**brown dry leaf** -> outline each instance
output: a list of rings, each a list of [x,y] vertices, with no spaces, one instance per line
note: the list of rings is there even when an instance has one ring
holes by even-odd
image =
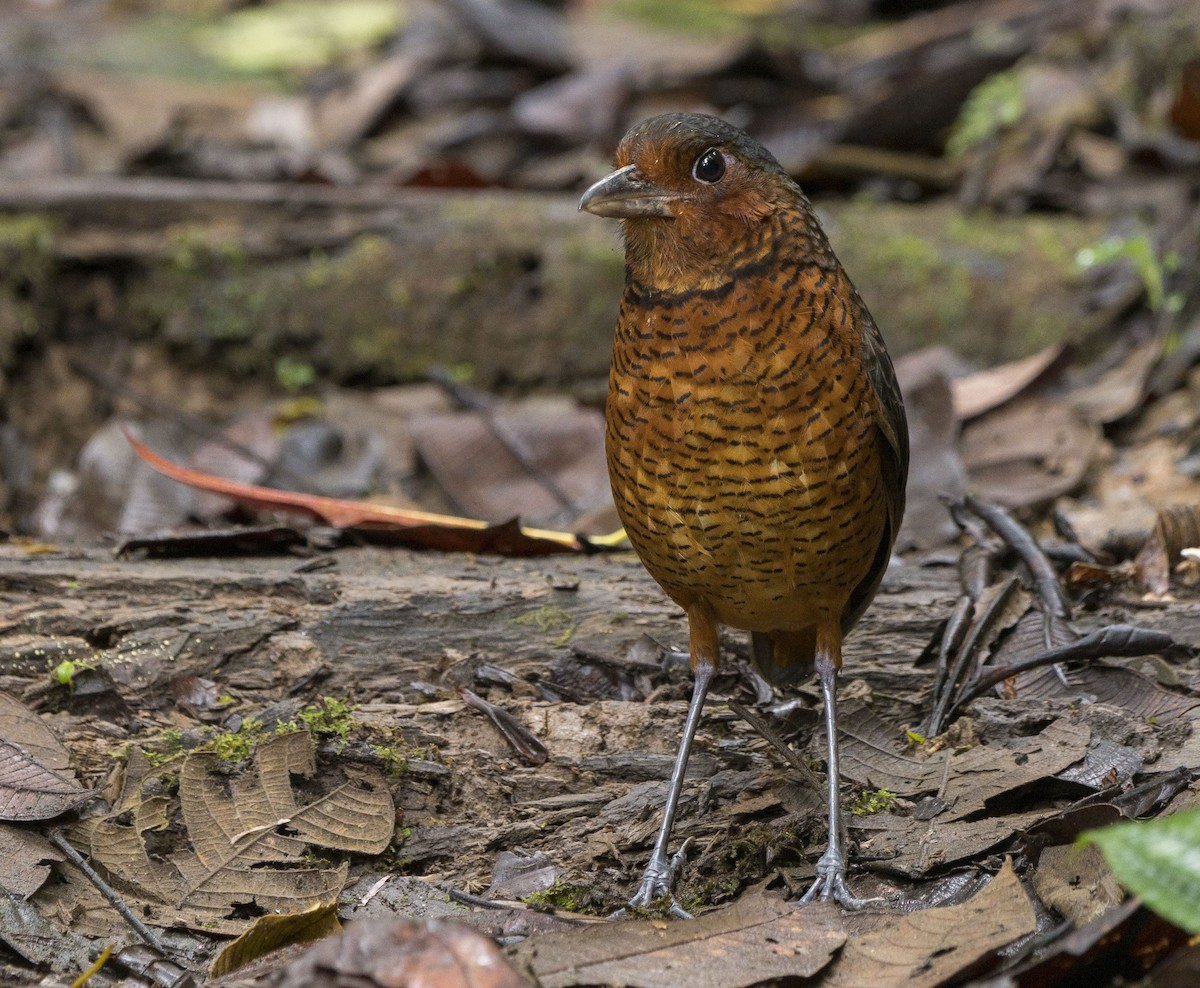
[[[1166,507],[1159,510],[1153,531],[1136,558],[1134,565],[1136,578],[1152,593],[1165,594],[1169,588],[1171,569],[1179,559],[1183,550],[1200,545],[1200,504],[1187,504]]]
[[[41,765],[50,770],[68,775],[73,774],[70,769],[70,753],[54,733],[37,714],[9,694],[0,692],[0,737],[19,746]]]
[[[1180,71],[1169,114],[1170,121],[1180,135],[1192,141],[1200,141],[1200,59],[1193,58],[1183,66]]]
[[[1137,409],[1144,400],[1150,375],[1163,352],[1163,339],[1154,339],[1133,349],[1120,364],[1105,373],[1092,383],[1072,390],[1067,397],[1068,402],[1090,420],[1104,424],[1112,423],[1124,418]]]
[[[1153,721],[1163,725],[1181,719],[1200,704],[1200,699],[1194,693],[1190,695],[1164,688],[1148,676],[1129,668],[1099,661],[1069,673],[1072,684],[1096,699],[1092,702],[1113,704],[1147,722]]]
[[[89,966],[95,953],[95,944],[70,932],[64,932],[53,918],[45,917],[30,903],[14,897],[0,896],[0,941],[5,947],[6,962],[10,951],[32,964],[60,974],[70,972],[72,977]],[[5,975],[14,969],[5,963]],[[49,982],[64,983],[56,979],[47,978]]]
[[[925,548],[953,541],[959,531],[945,507],[944,498],[961,499],[967,488],[966,472],[958,447],[960,421],[953,407],[950,382],[945,366],[948,362],[940,348],[928,348],[897,361],[896,372],[902,391],[908,418],[911,461],[905,515],[896,551],[914,546]]]
[[[289,775],[310,775],[315,767],[311,740],[307,732],[294,732],[269,739],[255,749],[254,766],[228,779],[222,776],[220,759],[213,753],[199,752],[187,757],[180,774],[180,799],[184,819],[195,854],[177,854],[171,859],[183,875],[188,889],[181,902],[227,909],[232,897],[251,895],[261,908],[290,911],[337,894],[344,880],[347,864],[335,869],[312,869],[300,866],[307,843],[363,853],[380,853],[389,843],[395,824],[391,796],[381,776],[369,781],[365,772],[304,807],[297,806]],[[288,869],[269,869],[256,867],[267,863],[288,864]]]
[[[198,925],[210,931],[242,933],[246,921],[230,916],[235,904],[251,902],[260,910],[294,913],[332,900],[343,887],[348,865],[314,869],[304,859],[310,845],[363,854],[378,854],[389,844],[395,827],[395,811],[386,782],[374,768],[342,767],[346,781],[305,806],[298,805],[290,777],[311,775],[315,767],[312,741],[305,731],[268,738],[257,746],[253,759],[235,771],[209,751],[189,754],[180,768],[179,799],[191,849],[150,855],[144,834],[170,825],[170,800],[160,795],[145,795],[143,788],[159,784],[140,753],[131,757],[121,797],[109,817],[82,822],[74,834],[89,845],[91,856],[138,893],[150,923]]]
[[[85,157],[94,170],[110,171],[162,144],[170,137],[172,128],[180,128],[185,120],[204,121],[204,130],[210,138],[239,140],[243,124],[255,100],[263,93],[261,88],[243,84],[215,84],[210,79],[201,84],[161,75],[143,77],[135,73],[99,72],[71,67],[61,69],[55,76],[56,88],[85,107],[97,127],[82,129]]]
[[[26,900],[41,887],[49,875],[51,870],[49,862],[63,860],[63,855],[39,834],[16,827],[0,823],[0,892]]]
[[[0,739],[0,820],[27,821],[49,819],[60,815],[80,805],[92,797],[92,793],[82,788],[77,782],[43,766],[22,747],[6,739]]]
[[[1067,346],[1061,343],[1049,346],[1031,356],[979,371],[954,379],[950,383],[954,411],[959,420],[963,421],[977,417],[1010,401],[1061,367],[1067,352]]]
[[[544,988],[568,988],[576,985],[617,984],[642,988],[674,988],[685,983],[691,988],[737,988],[774,978],[810,977],[823,969],[846,938],[837,908],[821,903],[800,907],[769,895],[746,895],[729,907],[688,922],[636,921],[602,925],[541,936],[513,948],[511,954],[519,964],[528,968]]]
[[[1073,490],[1081,483],[1097,450],[1100,439],[1100,429],[1064,403],[1033,398],[1007,406],[968,424],[962,432],[961,447],[972,486],[979,496],[1011,508],[1019,508],[1044,503]]]
[[[954,757],[942,797],[952,805],[947,820],[960,820],[983,809],[988,802],[1023,786],[1057,774],[1084,757],[1091,735],[1090,728],[1061,717],[1034,737],[1011,739],[1002,746],[980,745]]]
[[[938,789],[946,770],[944,756],[921,760],[902,753],[905,745],[903,728],[882,719],[871,705],[849,698],[841,706],[839,721],[841,765],[841,777],[875,788],[884,788],[901,795],[909,796]]]
[[[961,863],[974,862],[1009,845],[1014,836],[1055,814],[1054,808],[990,817],[981,820],[942,822],[942,816],[928,821],[884,813],[865,817],[851,817],[847,824],[856,833],[863,853],[871,855],[889,872],[914,878],[922,878]]]
[[[1044,848],[1032,876],[1034,890],[1045,905],[1073,923],[1078,927],[1092,921],[1120,903],[1124,897],[1123,890],[1105,861],[1099,847],[1093,844],[1083,846],[1069,844]]]
[[[247,931],[223,948],[212,963],[209,974],[213,978],[222,977],[271,952],[293,945],[322,939],[343,932],[337,916],[337,898],[302,911],[280,915],[269,914],[258,919]]]
[[[584,550],[580,540],[573,534],[523,528],[514,520],[496,525],[477,520],[384,506],[357,501],[291,492],[230,481],[181,467],[158,455],[126,431],[125,437],[140,457],[158,472],[178,482],[200,490],[229,497],[249,508],[274,512],[287,512],[315,518],[333,527],[352,528],[375,541],[448,551],[489,552],[504,555],[541,555]]]
[[[469,928],[440,918],[422,921],[406,920],[357,921],[348,924],[342,934],[319,941],[267,983],[292,988],[481,988],[525,988],[525,983],[512,968],[494,942]]]
[[[606,503],[610,496],[603,450],[603,416],[596,410],[580,408],[572,400],[545,398],[499,407],[487,413],[493,424],[479,411],[419,416],[408,423],[421,458],[453,502],[471,516],[497,520],[519,516],[535,524],[547,523],[565,512],[578,514]],[[525,459],[533,465],[540,476],[531,473],[509,447],[514,443]],[[570,503],[564,504],[551,485]]]
[[[185,891],[176,874],[169,864],[149,854],[143,836],[146,832],[165,829],[169,824],[168,810],[171,800],[160,795],[138,800],[130,806],[119,807],[107,817],[82,821],[72,832],[71,837],[89,848],[89,857],[111,874],[120,876],[151,900],[165,905],[177,901]],[[127,785],[123,793],[122,803],[126,793],[141,793],[137,786]]]
[[[1036,921],[1032,906],[1009,860],[983,890],[966,903],[942,908],[934,908],[905,915],[895,923],[880,928],[848,942],[825,984],[842,988],[934,988],[1035,929]]]

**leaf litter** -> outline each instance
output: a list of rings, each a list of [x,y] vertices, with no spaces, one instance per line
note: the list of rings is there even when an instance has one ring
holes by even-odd
[[[749,113],[764,91],[772,108],[763,136],[806,134],[783,154],[794,171],[816,162],[846,179],[859,146],[911,193],[958,184],[962,200],[1011,208],[1033,202],[1105,217],[1103,180],[1118,176],[1142,212],[1158,212],[1162,254],[1148,233],[1112,238],[1088,272],[1098,314],[1133,311],[1122,327],[1133,342],[1078,373],[1055,347],[977,377],[949,371],[923,391],[921,445],[945,470],[941,493],[988,492],[1033,523],[1039,543],[1087,561],[1092,583],[1076,583],[1073,620],[996,533],[963,527],[997,579],[953,579],[937,488],[920,491],[925,529],[910,541],[929,551],[898,566],[848,649],[847,795],[884,809],[853,819],[858,883],[893,900],[900,891],[942,903],[996,875],[973,899],[915,914],[883,910],[829,924],[811,956],[772,949],[828,911],[787,906],[777,892],[808,883],[820,805],[753,731],[721,707],[722,693],[781,714],[797,759],[815,755],[811,691],[786,710],[744,677],[724,677],[692,763],[679,834],[695,838],[684,889],[714,910],[688,926],[596,925],[597,969],[625,981],[752,956],[757,972],[824,973],[836,983],[936,983],[984,969],[1029,926],[1017,875],[1082,926],[1011,976],[1023,985],[1081,972],[1115,942],[1130,977],[1180,942],[1177,929],[1128,903],[1096,919],[1060,891],[1077,879],[1114,900],[1113,876],[1102,862],[1071,865],[1070,842],[1086,827],[1170,808],[1197,771],[1195,656],[1170,648],[1118,656],[1116,629],[1148,624],[1184,645],[1196,642],[1197,613],[1185,576],[1195,479],[1185,460],[1197,423],[1184,353],[1196,326],[1171,326],[1172,294],[1189,287],[1166,260],[1188,240],[1189,189],[1167,170],[1195,153],[1157,119],[1169,109],[1180,134],[1194,136],[1191,72],[1128,74],[1044,61],[1076,14],[963,3],[874,29],[788,68],[744,40],[705,44],[672,85]],[[661,647],[646,664],[622,663],[648,632],[680,644],[672,616],[631,561],[401,560],[350,549],[315,557],[334,572],[299,571],[291,552],[325,553],[334,542],[277,527],[255,538],[149,540],[138,550],[193,556],[184,569],[113,563],[44,542],[3,544],[2,685],[27,702],[2,731],[20,813],[44,799],[22,771],[69,777],[64,751],[111,810],[76,820],[72,835],[139,906],[172,929],[179,958],[200,971],[214,944],[179,926],[240,933],[267,904],[290,910],[339,888],[378,889],[372,868],[420,893],[488,889],[502,853],[549,858],[539,904],[564,924],[618,903],[653,834],[687,683]],[[409,37],[303,107],[336,129],[343,167],[386,162],[397,181],[439,182],[428,160],[394,162],[397,134],[443,113],[456,84],[512,85],[518,133],[496,117],[449,118],[429,146],[450,158],[442,177],[566,186],[595,163],[571,144],[606,147],[621,112],[636,115],[662,96],[650,82],[681,48],[638,37],[627,74],[575,67],[565,39],[518,3],[507,27],[488,3],[456,4],[450,32],[424,21],[428,50]],[[245,148],[211,154],[249,100],[230,91],[199,100],[235,110],[190,116],[225,123],[177,130],[166,92],[62,72],[58,81],[98,133],[75,143],[85,159],[246,169]],[[34,821],[6,828],[19,855],[5,876],[35,907],[0,924],[55,943],[62,961],[14,948],[34,965],[85,964],[76,931],[111,938],[112,909],[38,841]],[[241,766],[196,750],[209,727],[330,686],[372,701],[345,747],[326,740],[312,764],[287,741],[265,736]],[[338,525],[410,545],[514,555],[595,549],[589,540],[535,536],[501,516],[465,526],[254,491],[262,507],[294,507]],[[338,958],[378,982],[376,956],[439,957],[458,930],[393,923],[349,931],[295,976],[326,977]],[[453,697],[454,686],[472,687],[546,749],[525,765],[496,730]],[[120,705],[42,678],[57,657],[100,664]],[[975,41],[982,16],[1007,39],[1002,61],[1030,55],[963,104],[968,85],[997,67]],[[949,696],[936,736],[923,723],[938,690],[914,658],[941,654],[940,672],[976,695]],[[141,486],[122,507],[122,519],[180,517],[169,487]],[[470,463],[451,460],[436,470],[452,501],[487,495]],[[514,619],[549,605],[572,617],[570,646]],[[1150,44],[1134,32],[1094,33],[1108,69]],[[904,142],[946,130],[959,112],[954,167]],[[460,913],[498,936],[532,912],[508,906]],[[508,456],[491,485],[518,502],[535,488]],[[329,180],[333,159],[301,153],[269,166]],[[603,78],[613,104],[597,115],[579,113],[579,94]],[[11,129],[29,155],[45,136],[17,115]],[[1039,513],[1051,504],[1079,535],[1052,535]],[[469,440],[497,427],[446,411]],[[1017,96],[1020,112],[991,117],[987,99]],[[166,731],[181,735],[168,761],[150,764]],[[31,721],[66,740],[34,748]],[[212,556],[275,553],[220,569]],[[1161,520],[1139,566],[1131,559],[1158,516]],[[35,812],[76,810],[61,793]],[[552,974],[574,984],[565,947]],[[759,97],[747,98],[736,81],[749,68]],[[420,896],[373,899],[401,912]],[[1137,532],[1132,552],[1118,545],[1121,528]],[[512,152],[532,133],[535,160]],[[895,105],[921,107],[919,127]],[[496,53],[518,65],[496,75]]]

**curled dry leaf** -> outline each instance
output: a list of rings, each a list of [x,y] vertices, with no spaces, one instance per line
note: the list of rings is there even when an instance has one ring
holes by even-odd
[[[1152,593],[1165,594],[1169,588],[1171,568],[1179,560],[1184,549],[1200,546],[1200,503],[1167,507],[1159,511],[1153,531],[1135,560],[1134,566],[1136,578]]]
[[[0,824],[0,891],[26,900],[39,889],[50,875],[50,861],[62,861],[62,854],[40,835],[18,827]]]
[[[226,496],[251,509],[286,512],[312,518],[337,528],[353,528],[367,535],[418,548],[490,553],[515,556],[530,556],[582,551],[593,546],[586,546],[573,534],[520,527],[514,522],[492,525],[480,520],[393,508],[349,500],[290,492],[235,482],[178,466],[156,454],[126,431],[126,437],[139,456],[158,472],[178,482],[201,490]]]
[[[226,975],[265,955],[291,945],[311,942],[335,935],[343,931],[337,916],[337,901],[334,899],[302,911],[284,914],[269,914],[260,918],[243,934],[223,948],[211,965],[210,976],[216,978]]]
[[[954,414],[962,421],[977,417],[1006,403],[1030,389],[1061,368],[1069,351],[1066,345],[1061,343],[1049,346],[1030,356],[956,378],[950,382]]]
[[[395,810],[386,781],[374,768],[342,766],[345,781],[302,805],[291,779],[313,775],[315,765],[311,739],[306,731],[271,737],[257,745],[253,759],[233,773],[213,752],[197,751],[187,756],[179,770],[179,803],[189,845],[169,854],[148,851],[147,832],[166,829],[174,819],[174,806],[161,796],[146,794],[139,770],[127,773],[126,788],[110,816],[86,822],[80,829],[92,859],[127,885],[145,908],[148,923],[192,926],[240,935],[247,921],[235,913],[234,905],[250,903],[263,912],[297,913],[335,898],[344,884],[348,864],[315,868],[306,853],[311,845],[351,853],[378,854],[388,846],[395,828]]]

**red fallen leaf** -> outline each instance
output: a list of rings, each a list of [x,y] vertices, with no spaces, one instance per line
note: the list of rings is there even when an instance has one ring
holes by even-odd
[[[531,556],[590,551],[607,548],[611,538],[583,541],[574,534],[521,527],[516,520],[494,525],[483,521],[412,510],[393,508],[356,501],[285,491],[231,481],[179,466],[154,453],[126,430],[126,438],[140,457],[155,470],[180,483],[231,498],[251,509],[292,512],[313,518],[332,527],[359,531],[372,541],[445,551],[461,551],[513,556]]]

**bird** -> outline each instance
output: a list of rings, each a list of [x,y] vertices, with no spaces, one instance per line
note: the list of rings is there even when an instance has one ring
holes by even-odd
[[[839,782],[837,687],[844,638],[870,604],[887,569],[904,509],[909,456],[907,422],[895,372],[882,335],[834,252],[806,195],[762,144],[718,117],[693,113],[666,113],[637,124],[618,144],[614,170],[585,191],[578,208],[622,223],[625,269],[605,407],[605,448],[613,498],[630,544],[652,577],[686,614],[694,681],[684,729],[669,782],[661,827],[631,908],[668,898],[672,915],[689,917],[674,898],[675,877],[684,854],[667,854],[692,742],[719,662],[720,627],[750,631],[752,664],[769,683],[784,686],[818,675],[826,730],[828,843],[802,901],[825,900],[853,909],[867,904],[849,890]]]

